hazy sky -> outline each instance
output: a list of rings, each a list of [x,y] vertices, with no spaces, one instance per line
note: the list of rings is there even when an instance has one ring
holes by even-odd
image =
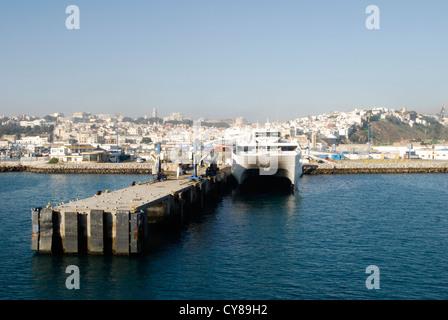
[[[0,8],[0,114],[9,116],[21,114],[44,115],[60,111],[68,116],[78,111],[127,115],[133,117],[151,115],[153,107],[157,107],[160,117],[173,112],[182,112],[186,117],[218,119],[243,116],[252,121],[269,119],[282,121],[303,116],[358,108],[385,107],[398,109],[404,106],[419,112],[437,113],[448,100],[448,42],[448,1],[360,0],[335,1],[331,0],[193,0],[125,1],[1,0]],[[368,30],[365,25],[367,5],[376,4],[380,10],[380,30]],[[80,30],[66,29],[66,6],[74,4],[80,8]]]

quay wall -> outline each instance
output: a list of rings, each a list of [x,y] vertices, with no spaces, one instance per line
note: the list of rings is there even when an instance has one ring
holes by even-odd
[[[430,161],[426,160],[392,160],[348,161],[350,160],[327,163],[312,163],[303,165],[303,173],[311,175],[324,174],[369,174],[392,173],[448,173],[448,161],[438,160],[434,160]],[[25,162],[19,163],[9,163],[5,162],[0,164],[0,172],[25,172],[47,174],[152,174],[152,166],[148,164],[134,163],[103,163],[57,164],[37,163],[27,164]],[[175,171],[166,171],[166,174],[175,175]]]
[[[123,164],[108,163],[86,164],[55,164],[41,163],[37,164],[15,163],[0,163],[0,172],[24,172],[48,174],[152,174],[152,165],[147,165],[135,163]]]
[[[399,161],[379,160],[369,160],[365,161],[343,161],[327,163],[309,164],[303,166],[303,174],[311,175],[334,174],[403,174],[407,173],[411,174],[434,173],[448,173],[448,161],[407,161],[403,160]]]

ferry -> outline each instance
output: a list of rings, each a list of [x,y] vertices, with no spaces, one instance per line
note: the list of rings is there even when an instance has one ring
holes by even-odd
[[[254,129],[250,135],[245,139],[236,140],[232,156],[232,174],[240,185],[244,183],[247,178],[252,177],[271,176],[285,178],[290,182],[291,188],[294,191],[303,172],[301,159],[302,151],[299,144],[295,141],[290,141],[282,140],[280,131],[271,127],[268,122],[263,129]]]

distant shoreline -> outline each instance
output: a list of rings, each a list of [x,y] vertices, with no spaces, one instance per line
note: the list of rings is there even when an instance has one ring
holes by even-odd
[[[36,163],[30,164],[16,163],[0,164],[0,173],[7,172],[23,172],[47,174],[152,174],[152,166],[133,163],[126,164],[126,163],[119,164],[111,163],[77,164],[50,164],[46,163]]]
[[[368,161],[343,161],[328,163],[303,164],[303,175],[324,175],[347,174],[382,174],[391,173],[395,174],[410,173],[448,173],[448,161],[426,161],[422,160],[418,161],[412,160],[408,162],[404,160],[397,161],[379,160],[372,160]],[[132,162],[128,163],[103,163],[59,164],[49,164],[45,162],[40,163],[4,162],[0,164],[0,173],[15,172],[23,172],[47,174],[152,174],[152,165]],[[174,175],[176,173],[169,170],[165,173]]]
[[[415,174],[428,173],[448,173],[448,161],[430,160],[366,160],[362,161],[340,161],[328,163],[311,164],[303,166],[303,173],[307,175],[324,175],[347,174],[398,174],[411,173]]]
[[[316,168],[309,166],[304,166],[303,173],[305,175],[332,175],[355,174],[418,174],[441,173],[448,173],[448,167],[442,167],[438,168],[434,167],[423,167],[419,168],[411,167],[408,168],[404,167],[396,167],[386,168],[382,167],[350,168],[322,168],[318,167]]]

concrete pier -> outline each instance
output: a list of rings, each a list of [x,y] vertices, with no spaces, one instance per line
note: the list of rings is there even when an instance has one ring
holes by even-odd
[[[223,192],[230,189],[235,183],[229,166],[218,171],[216,176],[204,178],[198,181],[191,181],[187,175],[158,182],[138,182],[127,188],[111,192],[105,191],[98,192],[92,197],[53,207],[32,209],[32,226],[31,249],[38,252],[56,254],[83,254],[100,255],[104,254],[125,255],[135,254],[144,252],[149,246],[149,225],[160,223],[182,223],[189,212],[201,210],[206,202],[220,196]]]

